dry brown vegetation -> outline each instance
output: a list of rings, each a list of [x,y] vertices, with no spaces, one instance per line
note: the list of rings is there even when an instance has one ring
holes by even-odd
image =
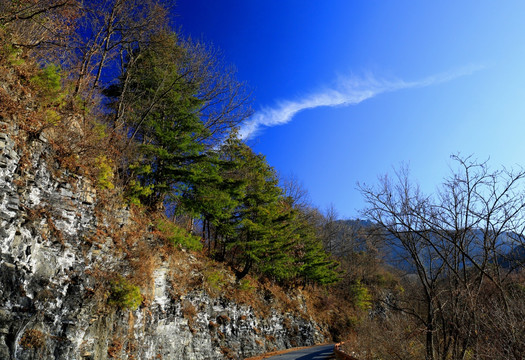
[[[19,344],[25,348],[32,349],[39,349],[44,347],[46,343],[46,335],[41,331],[37,329],[29,329],[24,332]]]

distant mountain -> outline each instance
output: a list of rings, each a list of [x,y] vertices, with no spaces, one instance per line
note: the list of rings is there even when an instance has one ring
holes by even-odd
[[[353,219],[355,220],[339,220],[334,223],[329,231],[331,232],[331,239],[329,245],[327,246],[329,251],[336,256],[344,256],[346,253],[351,252],[366,251],[366,238],[364,235],[364,230],[373,228],[374,223],[367,220]]]
[[[511,249],[506,255],[502,255],[498,256],[497,263],[504,268],[509,269],[518,269],[522,268],[525,264],[525,245],[518,245]]]
[[[347,251],[366,251],[368,246],[366,236],[368,230],[375,235],[375,245],[379,248],[379,252],[385,262],[389,265],[408,273],[414,273],[416,269],[408,252],[402,244],[400,239],[391,234],[383,233],[383,239],[380,245],[378,239],[379,236],[378,225],[373,222],[368,220],[353,219],[351,220],[341,220],[337,222],[337,235],[334,240],[332,250],[333,255],[342,255]],[[499,255],[492,261],[507,269],[516,268],[522,268],[525,264],[525,246],[518,243],[525,243],[525,238],[520,241],[520,236],[512,233],[504,233],[498,237],[497,243]],[[473,257],[482,256],[483,230],[475,230],[471,232],[472,242],[469,251]],[[436,260],[435,254],[429,253],[419,253],[423,260],[429,261],[433,258],[434,264],[439,264],[439,260]],[[468,266],[472,264],[465,263]]]

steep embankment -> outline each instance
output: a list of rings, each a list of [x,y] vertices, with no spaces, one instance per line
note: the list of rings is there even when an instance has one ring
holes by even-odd
[[[248,283],[236,284],[232,275],[225,269],[198,255],[174,249],[150,229],[151,220],[123,206],[117,189],[109,192],[94,185],[92,180],[60,165],[59,155],[45,131],[31,137],[23,132],[14,112],[1,114],[0,130],[0,359],[111,359],[238,359],[285,347],[310,345],[325,340],[326,332],[307,315],[308,311],[299,293],[287,300],[300,307],[289,312],[270,290],[257,290]],[[11,96],[12,104],[32,103],[31,94],[16,93],[5,81],[1,93],[4,100]],[[24,116],[30,116],[31,108],[24,105]]]
[[[271,310],[262,318],[249,305],[241,305],[220,296],[210,296],[203,286],[197,286],[181,295],[176,280],[191,270],[192,258],[198,272],[199,260],[185,253],[179,254],[179,265],[169,256],[156,259],[148,285],[141,288],[147,301],[136,311],[124,309],[111,303],[111,288],[107,286],[116,271],[126,276],[127,254],[117,250],[112,237],[98,238],[97,232],[106,218],[97,213],[97,192],[83,178],[57,168],[48,168],[49,149],[45,141],[35,140],[29,150],[31,165],[23,175],[17,174],[20,156],[8,130],[0,134],[0,216],[1,220],[0,241],[1,250],[0,267],[0,359],[29,359],[45,358],[66,359],[105,359],[110,358],[161,359],[216,359],[252,356],[265,351],[293,346],[309,345],[324,339],[316,324],[300,317]],[[129,225],[130,212],[122,208],[117,214],[110,217],[112,228],[123,228],[122,234]],[[186,277],[199,279],[207,275],[199,273],[189,274]],[[131,251],[139,245],[133,243]],[[3,123],[4,130],[9,124]]]

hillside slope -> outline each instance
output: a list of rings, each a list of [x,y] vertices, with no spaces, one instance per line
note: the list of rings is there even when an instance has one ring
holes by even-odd
[[[94,183],[93,179],[70,166],[65,166],[55,142],[61,129],[53,127],[36,132],[27,131],[27,120],[37,118],[38,104],[43,100],[26,87],[27,79],[23,71],[2,71],[2,85],[0,91],[4,106],[0,115],[0,309],[0,359],[7,359],[203,359],[240,359],[268,351],[294,346],[311,345],[325,340],[328,332],[308,315],[309,310],[299,290],[287,295],[269,285],[264,290],[248,282],[239,284],[230,270],[199,255],[176,249],[158,234],[152,231],[154,219],[147,219],[143,213],[123,205],[119,189],[107,190]],[[69,118],[81,119],[81,115],[72,113]]]

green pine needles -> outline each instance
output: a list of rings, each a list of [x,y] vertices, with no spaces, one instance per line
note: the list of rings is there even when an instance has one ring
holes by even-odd
[[[154,210],[169,203],[174,214],[193,218],[193,232],[200,230],[198,238],[165,219],[158,220],[155,225],[161,235],[175,246],[198,251],[204,246],[211,257],[232,267],[239,281],[251,272],[261,273],[279,282],[311,282],[325,284],[338,281],[336,264],[324,250],[312,224],[308,224],[295,207],[293,200],[286,197],[278,184],[279,180],[275,171],[267,162],[264,156],[257,154],[240,139],[234,129],[219,145],[211,146],[206,141],[214,128],[206,127],[204,112],[209,105],[199,92],[203,85],[192,69],[190,54],[182,47],[175,34],[162,34],[131,61],[127,69],[126,80],[110,89],[115,99],[115,106],[133,108],[116,120],[129,129],[129,141],[136,144],[136,156],[128,169],[127,202]]]

